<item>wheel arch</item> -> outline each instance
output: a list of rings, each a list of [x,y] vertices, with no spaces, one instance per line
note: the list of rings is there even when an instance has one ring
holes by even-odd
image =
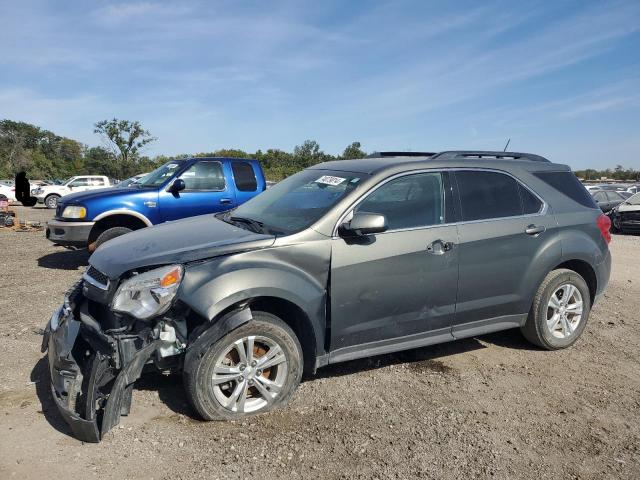
[[[245,309],[264,311],[280,318],[289,325],[297,336],[303,349],[305,372],[314,371],[316,358],[324,354],[324,345],[326,329],[326,290],[321,284],[299,270],[275,269],[263,265],[223,272],[224,267],[202,264],[194,266],[185,276],[179,295],[180,300],[190,307],[202,320],[213,326],[217,325],[230,314]],[[220,269],[215,277],[211,279],[210,268]]]
[[[590,299],[590,304],[593,304],[597,293],[598,283],[597,276],[594,268],[587,261],[580,259],[571,259],[563,262],[553,268],[552,270],[563,269],[571,270],[579,274],[585,281],[589,289]]]
[[[103,213],[94,218],[94,224],[90,232],[87,243],[90,245],[94,243],[101,233],[110,228],[120,226],[136,230],[147,227],[152,225],[148,218],[137,212],[126,210],[116,210]]]

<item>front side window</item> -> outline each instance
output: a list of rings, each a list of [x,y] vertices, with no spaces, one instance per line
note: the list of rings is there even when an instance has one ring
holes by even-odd
[[[249,192],[253,192],[257,190],[257,182],[255,174],[250,163],[233,161],[231,164],[235,184],[238,191]]]
[[[198,161],[179,176],[185,183],[185,190],[200,191],[221,191],[225,189],[225,179],[221,163],[217,161]]]
[[[357,206],[354,212],[367,212],[385,215],[389,230],[393,230],[422,227],[444,223],[444,191],[442,177],[440,173],[429,172],[404,176],[390,181],[374,191],[363,201]]]
[[[67,185],[69,187],[75,187],[88,186],[89,182],[87,178],[79,178],[74,180]]]

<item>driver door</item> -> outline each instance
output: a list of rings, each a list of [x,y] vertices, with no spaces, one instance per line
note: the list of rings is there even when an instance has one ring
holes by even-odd
[[[226,165],[219,161],[200,160],[189,167],[177,177],[185,182],[185,189],[178,192],[170,192],[165,189],[159,193],[160,212],[163,221],[175,220],[193,216],[219,212],[236,207],[235,195],[233,189],[225,179],[225,171]]]
[[[367,212],[385,215],[388,227],[386,232],[354,238],[334,238],[332,246],[331,277],[331,362],[362,356],[363,344],[367,344],[369,354],[415,347],[433,341],[451,338],[450,328],[455,312],[458,275],[457,226],[448,224],[453,205],[447,172],[430,171],[402,176],[382,184],[355,207],[353,212]]]

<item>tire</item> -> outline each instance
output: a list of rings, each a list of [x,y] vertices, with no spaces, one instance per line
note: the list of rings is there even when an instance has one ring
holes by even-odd
[[[96,249],[101,245],[110,240],[130,232],[133,230],[126,227],[113,227],[106,230],[100,234],[94,243],[90,245],[90,250],[94,251]]]
[[[50,194],[52,195],[47,196],[44,201],[46,207],[50,209],[55,209],[57,206],[58,201],[60,197],[61,196],[54,194]]]
[[[549,273],[542,282],[536,294],[525,325],[521,329],[523,334],[531,343],[548,350],[554,350],[566,348],[575,343],[585,329],[590,312],[591,302],[589,288],[582,276],[574,271],[566,269],[558,269]],[[581,306],[580,317],[577,316],[579,301]],[[575,291],[568,288],[573,287]],[[553,305],[558,305],[556,309]]]
[[[289,326],[277,317],[269,313],[256,311],[253,315],[253,320],[228,333],[209,348],[184,375],[185,390],[191,404],[204,420],[231,420],[266,412],[278,407],[286,405],[292,397],[300,382],[303,369],[303,358],[301,346],[296,336]],[[246,355],[247,346],[249,337],[255,337],[252,355],[259,353],[256,366],[252,368],[250,363],[244,368],[238,351],[234,346],[238,341]],[[266,370],[259,370],[261,357],[267,359],[274,345],[280,347],[282,353],[277,358],[284,357],[285,361]],[[216,373],[216,365],[218,369],[226,367],[232,373]],[[267,390],[266,395],[274,395],[268,402],[263,394]],[[269,349],[264,349],[270,341]],[[272,394],[277,387],[277,394]],[[234,393],[239,393],[234,399]]]

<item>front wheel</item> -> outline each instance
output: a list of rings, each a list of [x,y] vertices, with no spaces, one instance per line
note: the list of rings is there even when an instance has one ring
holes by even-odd
[[[93,243],[89,244],[88,248],[91,253],[96,250],[99,246],[112,239],[128,233],[132,231],[132,229],[125,227],[113,227],[108,229],[101,233]]]
[[[299,384],[302,374],[303,359],[301,346],[294,332],[280,318],[265,312],[253,312],[253,320],[230,332],[213,345],[209,349],[185,375],[185,387],[187,395],[192,405],[205,420],[229,420],[265,412],[288,403]]]
[[[536,294],[526,322],[522,329],[524,336],[531,342],[536,345],[549,350],[565,348],[573,344],[580,336],[584,330],[589,316],[591,303],[589,289],[583,277],[574,271],[566,269],[559,269],[551,272],[545,277]]]
[[[50,209],[55,209],[57,206],[58,201],[60,197],[60,196],[52,194],[46,197],[44,202],[46,207]]]

